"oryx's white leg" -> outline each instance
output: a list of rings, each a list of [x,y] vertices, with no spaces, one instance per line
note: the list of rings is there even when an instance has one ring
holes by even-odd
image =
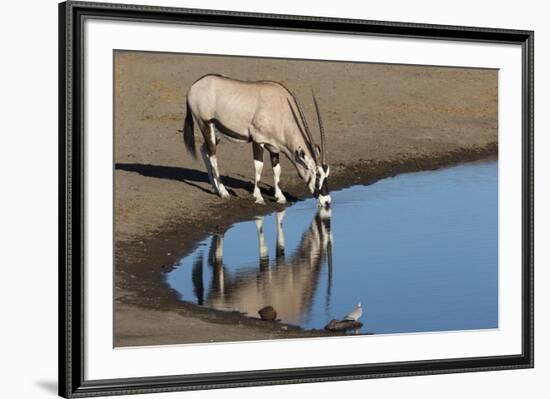
[[[257,217],[255,220],[256,227],[257,229],[259,248],[259,252],[260,258],[261,260],[269,258],[268,257],[268,248],[266,243],[263,228],[264,217]]]
[[[212,238],[210,245],[209,256],[209,261],[211,266],[218,265],[223,265],[223,244],[224,234],[215,234]]]
[[[266,204],[262,196],[259,188],[259,184],[263,167],[263,154],[264,152],[263,145],[252,142],[253,149],[253,153],[255,173],[254,188],[253,195],[255,199],[255,203],[260,204]]]
[[[216,263],[222,264],[223,262],[223,235],[220,235],[216,244],[214,257],[215,256]]]
[[[218,168],[216,155],[212,155],[211,157],[210,155],[210,162],[212,166],[214,184],[220,196],[225,199],[229,199],[231,197],[230,196],[227,190],[221,181],[219,172]]]
[[[225,272],[225,268],[221,265],[216,267],[215,277],[217,280],[217,284],[220,296],[222,299],[225,295],[225,278],[224,274]]]
[[[276,252],[277,256],[281,256],[284,255],[285,243],[283,228],[282,226],[283,220],[286,210],[282,210],[284,211],[278,212],[276,214],[276,222],[277,226],[276,245],[277,247]]]
[[[205,143],[201,146],[200,150],[203,161],[207,169],[209,180],[212,187],[217,191],[217,189],[214,183],[212,172],[212,167],[210,161],[206,144]]]
[[[209,133],[207,142],[208,156],[209,161],[211,168],[211,172],[213,183],[215,189],[222,198],[226,199],[231,198],[227,190],[221,181],[217,162],[216,151],[216,141],[215,128],[214,123],[209,123]]]
[[[261,194],[259,187],[259,183],[261,178],[261,174],[263,169],[263,163],[262,161],[254,160],[255,175],[254,188],[253,195],[255,199],[255,203],[260,204],[265,204],[265,202]]]
[[[271,160],[273,171],[274,176],[274,180],[275,196],[277,203],[282,204],[286,203],[286,199],[279,186],[280,176],[281,172],[281,168],[279,160],[279,154],[271,153]]]

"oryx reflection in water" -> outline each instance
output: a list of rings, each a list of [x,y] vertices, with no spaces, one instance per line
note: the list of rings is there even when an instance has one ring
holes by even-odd
[[[257,240],[257,264],[251,264],[237,269],[224,262],[224,244],[225,234],[216,234],[211,237],[206,257],[199,252],[192,265],[192,282],[194,302],[209,307],[222,310],[236,310],[257,318],[257,311],[264,306],[270,305],[274,307],[278,314],[277,318],[286,323],[299,324],[308,317],[322,275],[327,277],[325,306],[329,307],[332,283],[332,254],[331,209],[319,208],[313,218],[310,224],[302,234],[297,246],[288,254],[286,250],[283,223],[286,211],[277,212],[274,216],[276,228],[276,236],[274,242],[269,242],[264,231],[264,217],[257,217],[254,221],[256,229],[256,235],[251,231],[250,240],[240,244],[254,247]],[[274,257],[270,260],[269,245],[274,245]],[[188,293],[183,292],[183,299],[189,300]],[[226,235],[232,234],[230,229]]]

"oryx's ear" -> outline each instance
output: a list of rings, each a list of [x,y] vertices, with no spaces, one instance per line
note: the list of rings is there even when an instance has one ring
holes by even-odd
[[[318,156],[322,155],[321,154],[321,149],[319,145],[317,143],[315,146],[317,153]]]

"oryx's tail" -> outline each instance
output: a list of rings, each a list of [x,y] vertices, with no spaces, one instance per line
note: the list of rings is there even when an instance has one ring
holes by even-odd
[[[196,159],[196,149],[194,131],[194,125],[193,116],[191,110],[189,106],[189,103],[186,99],[186,115],[184,123],[183,133],[183,137],[186,148],[191,155]]]

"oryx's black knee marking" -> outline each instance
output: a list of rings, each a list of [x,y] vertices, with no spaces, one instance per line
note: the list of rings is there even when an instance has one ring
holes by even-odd
[[[270,155],[272,167],[274,167],[278,165],[279,163],[279,154],[271,152]]]
[[[259,144],[254,142],[252,143],[253,151],[253,157],[255,161],[263,162],[263,160],[264,148]]]

